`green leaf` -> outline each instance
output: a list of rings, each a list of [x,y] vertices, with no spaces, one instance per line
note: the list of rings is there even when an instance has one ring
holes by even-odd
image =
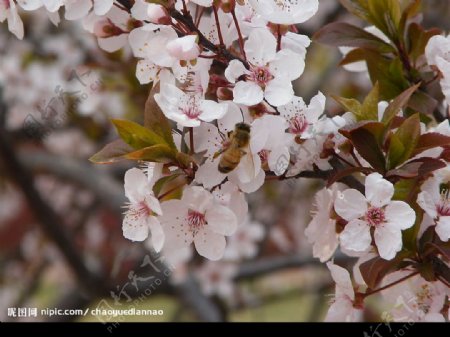
[[[377,121],[378,119],[378,114],[379,92],[379,87],[378,82],[377,82],[369,93],[364,100],[362,106],[361,112],[364,120],[373,120]]]
[[[363,48],[372,50],[381,53],[388,53],[394,51],[393,47],[376,36],[358,27],[342,22],[335,22],[326,25],[313,35],[313,40],[317,42],[332,46],[342,46]]]
[[[355,99],[351,99],[332,95],[332,98],[336,101],[347,111],[351,112],[356,116],[357,120],[361,120],[362,118],[362,106],[360,102]]]
[[[172,181],[181,176],[181,173],[176,173],[161,178],[157,181],[156,182],[153,188],[153,190],[155,194],[157,197],[161,194],[164,187]]]
[[[183,188],[188,182],[185,175],[178,173],[176,173],[169,176],[162,178],[155,183],[154,190],[156,196],[162,201],[173,199],[181,199],[182,195]]]
[[[145,104],[144,121],[144,126],[157,134],[162,137],[165,141],[171,148],[176,149],[176,146],[173,139],[172,130],[171,125],[169,121],[165,116],[159,106],[156,102],[154,98],[155,93],[159,92],[159,83],[152,88],[150,92],[147,100]]]
[[[395,168],[410,158],[418,142],[420,135],[420,120],[418,112],[404,121],[403,123],[391,137],[390,142],[388,153],[388,169],[391,169]]]
[[[393,41],[397,41],[399,38],[398,34],[399,30],[399,26],[401,17],[401,11],[400,4],[398,0],[368,0],[367,2],[370,15],[369,21],[378,28],[388,37]]]
[[[171,148],[165,144],[157,144],[134,151],[129,153],[124,156],[126,159],[135,160],[152,161],[150,162],[168,163],[173,162],[176,158],[177,151]]]
[[[187,154],[186,154],[182,152],[178,152],[176,155],[176,160],[179,164],[181,167],[188,168],[192,165],[191,164],[195,165],[195,162],[193,158]]]
[[[365,57],[369,73],[372,83],[378,82],[380,87],[380,98],[384,100],[389,100],[401,93],[404,89],[409,87],[409,83],[405,76],[402,63],[398,57],[393,59],[384,56],[370,50],[365,50]]]
[[[382,121],[385,125],[389,124],[392,120],[398,113],[401,109],[405,107],[409,100],[412,94],[417,90],[420,85],[420,82],[404,91],[391,102],[386,109],[383,116]]]
[[[160,136],[154,132],[134,122],[126,120],[112,119],[112,122],[115,126],[117,130],[120,137],[123,141],[131,146],[136,149],[144,148],[150,146],[161,144],[167,144],[165,140]]]
[[[404,201],[408,203],[414,200],[415,195],[417,194],[418,186],[420,187],[420,184],[418,184],[418,179],[404,179],[400,180],[394,184],[394,193],[393,200],[399,200]]]
[[[340,0],[340,2],[349,12],[365,21],[367,21],[370,16],[368,9],[367,0]]]
[[[133,150],[133,148],[127,144],[121,139],[118,139],[108,144],[101,150],[92,156],[89,160],[94,163],[99,164],[107,164],[115,162],[124,158],[124,154],[125,155]]]
[[[417,244],[418,234],[420,229],[424,214],[423,210],[419,207],[415,201],[409,203],[411,207],[412,207],[416,214],[416,220],[413,226],[403,231],[402,233],[403,249],[406,250],[413,251],[413,252],[417,250]],[[417,194],[415,197],[417,198]]]

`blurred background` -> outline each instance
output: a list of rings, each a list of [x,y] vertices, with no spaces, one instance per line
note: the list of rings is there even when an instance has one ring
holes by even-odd
[[[126,118],[140,122],[150,86],[140,85],[135,77],[136,60],[127,48],[111,54],[100,49],[94,36],[83,29],[81,22],[62,21],[58,28],[52,25],[44,11],[30,14],[20,12],[26,27],[25,39],[20,41],[7,31],[6,23],[0,26],[0,321],[100,321],[111,327],[117,321],[321,321],[326,313],[334,286],[326,266],[310,256],[312,249],[305,239],[304,230],[309,221],[314,194],[322,186],[320,181],[301,179],[294,181],[269,183],[248,198],[250,213],[247,229],[239,231],[229,242],[230,250],[223,261],[211,263],[195,255],[191,260],[182,255],[170,268],[143,243],[133,243],[123,238],[121,227],[124,202],[123,175],[134,164],[125,162],[104,166],[91,164],[87,159],[117,137],[109,118]],[[370,88],[370,82],[365,72],[350,72],[338,66],[341,56],[340,51],[312,43],[308,50],[305,74],[295,83],[296,93],[308,102],[320,89],[324,94],[361,98]],[[300,33],[310,36],[329,21],[344,21],[363,24],[346,13],[337,0],[321,0],[319,12],[312,20],[299,26]],[[68,315],[41,315],[40,310],[46,308],[76,310],[90,308],[164,310],[164,315],[131,315],[116,317],[89,314],[85,316],[73,311]],[[424,0],[424,24],[449,30],[450,5],[448,1]],[[375,302],[366,309],[366,320],[376,319],[382,309]],[[333,115],[341,112],[330,98],[327,103],[327,113]],[[337,257],[338,263],[351,267],[352,259]],[[20,315],[20,308],[27,308],[27,313]]]

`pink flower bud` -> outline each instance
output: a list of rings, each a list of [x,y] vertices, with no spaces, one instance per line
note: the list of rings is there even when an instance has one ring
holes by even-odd
[[[157,4],[153,4],[151,3],[149,4],[148,5],[147,14],[149,18],[150,22],[157,24],[170,24],[170,15],[169,17],[167,10],[162,6]]]
[[[108,18],[103,18],[101,19],[95,23],[94,28],[94,35],[98,37],[99,38],[108,38],[110,37],[119,35],[123,33],[123,30],[117,26]]]
[[[167,45],[167,51],[171,56],[180,60],[192,60],[197,58],[200,53],[200,49],[197,43],[197,35],[189,35],[170,41]]]

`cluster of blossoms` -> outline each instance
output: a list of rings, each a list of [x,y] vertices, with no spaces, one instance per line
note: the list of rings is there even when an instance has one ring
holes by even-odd
[[[119,152],[123,155],[124,144],[130,147],[126,158],[146,162],[143,167],[130,169],[125,175],[125,194],[129,201],[123,222],[123,235],[133,241],[147,241],[154,250],[179,259],[179,254],[193,245],[198,254],[210,260],[235,260],[256,255],[255,243],[264,236],[260,229],[251,230],[245,194],[256,192],[269,180],[281,180],[335,173],[345,163],[350,174],[362,173],[354,189],[329,178],[329,185],[316,194],[316,209],[305,233],[313,248],[313,255],[326,263],[336,283],[336,296],[327,316],[328,320],[361,320],[364,298],[376,292],[358,268],[374,260],[392,263],[404,253],[407,234],[414,230],[416,241],[430,233],[444,244],[450,240],[450,175],[444,147],[449,145],[450,127],[447,119],[433,128],[417,121],[419,135],[424,137],[421,149],[394,156],[391,144],[401,141],[405,131],[397,120],[416,122],[389,102],[375,102],[375,112],[362,116],[365,106],[340,116],[329,117],[325,112],[326,97],[319,91],[308,103],[294,94],[293,83],[304,72],[306,51],[311,39],[298,33],[295,25],[309,20],[318,10],[318,0],[241,1],[233,0],[149,1],[63,0],[57,1],[35,0],[0,1],[0,21],[8,20],[9,29],[19,38],[23,38],[23,26],[17,11],[18,7],[26,11],[45,8],[52,22],[58,23],[62,6],[67,20],[83,19],[83,27],[95,35],[101,48],[110,52],[130,48],[137,60],[136,77],[141,84],[153,83],[149,101],[148,119],[157,121],[150,130],[121,122],[115,123],[124,142]],[[442,277],[426,278],[416,270],[412,261],[382,279],[382,295],[394,304],[391,313],[398,320],[444,320],[445,303],[450,291]],[[436,35],[428,43],[425,54],[428,67],[440,71],[442,89],[449,102],[449,39]],[[362,120],[369,121],[378,128],[395,120],[398,124],[385,132],[398,137],[379,147],[373,156],[354,140],[365,141],[360,126]],[[416,198],[400,197],[399,180],[426,169],[426,159],[435,165],[420,182]],[[354,271],[355,287],[348,271],[330,261],[338,249],[346,255],[359,258]],[[215,278],[214,264],[209,263],[199,274],[200,279]],[[212,291],[212,283],[204,282],[208,292],[218,291],[226,297],[230,290],[220,284]],[[408,295],[399,293],[397,282],[408,281]],[[444,146],[428,146],[438,134]],[[227,277],[232,278],[236,270],[225,268]],[[408,301],[399,309],[398,298]],[[447,269],[449,260],[439,259]],[[390,40],[383,35],[379,43]],[[183,259],[192,255],[183,253]],[[229,251],[226,246],[236,245]]]

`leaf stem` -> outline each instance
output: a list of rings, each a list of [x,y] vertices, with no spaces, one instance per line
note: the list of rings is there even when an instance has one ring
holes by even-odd
[[[398,280],[380,288],[364,293],[363,296],[365,298],[369,296],[387,289],[404,281],[420,273],[418,272],[420,271],[416,271],[412,273],[404,277],[403,277]]]

